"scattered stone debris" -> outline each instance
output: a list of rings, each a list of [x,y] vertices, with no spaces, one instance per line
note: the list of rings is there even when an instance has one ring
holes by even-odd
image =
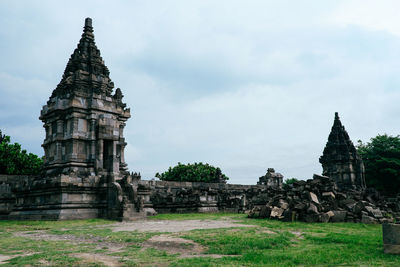
[[[377,191],[371,189],[363,190],[351,190],[341,191],[337,189],[334,180],[326,176],[314,175],[313,179],[305,181],[298,181],[288,186],[287,190],[280,190],[271,188],[264,193],[252,200],[254,206],[249,213],[249,217],[256,218],[270,218],[285,221],[326,222],[350,222],[373,223],[389,223],[394,221],[394,218],[400,216],[400,197],[389,199],[382,198]]]

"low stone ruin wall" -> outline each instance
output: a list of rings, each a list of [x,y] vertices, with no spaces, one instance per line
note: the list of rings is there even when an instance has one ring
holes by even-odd
[[[249,213],[249,217],[258,218],[271,218],[286,221],[325,222],[351,222],[374,223],[383,223],[396,221],[400,221],[400,195],[396,198],[382,198],[377,191],[368,189],[364,191],[350,190],[343,192],[337,190],[334,181],[328,177],[314,175],[314,178],[306,181],[298,181],[285,190],[275,190],[269,189],[264,193],[257,196],[258,201],[253,200],[254,203],[258,202],[260,204],[255,204]]]
[[[132,209],[139,210],[126,217],[135,217],[137,213],[151,215],[155,212],[162,213],[215,212],[243,212],[254,218],[269,218],[287,221],[322,222],[347,222],[380,223],[400,221],[400,195],[396,198],[383,198],[374,190],[356,191],[358,190],[339,191],[331,178],[315,175],[313,179],[297,182],[284,189],[269,187],[262,185],[243,185],[216,183],[156,181],[136,180],[129,195],[117,194],[114,201],[121,202],[119,207],[123,212],[121,216],[130,211],[127,199],[132,198]],[[103,217],[108,217],[106,211],[116,209],[112,205],[112,188],[105,183],[90,179],[82,180],[69,176],[49,179],[36,179],[32,176],[6,175],[0,175],[0,219],[23,219],[23,214],[28,213],[26,218],[49,219],[67,219]],[[52,212],[60,211],[53,216]]]
[[[15,189],[19,188],[28,183],[29,179],[35,176],[23,175],[0,175],[0,219],[6,219],[8,215],[13,209],[16,201],[16,197],[14,193]]]
[[[266,187],[262,185],[243,185],[216,183],[184,182],[156,181],[139,181],[141,186],[149,188],[150,192],[149,201],[154,209],[159,213],[176,213],[199,212],[215,212],[219,211],[232,212],[244,212],[252,206],[252,199],[256,196],[264,191]]]

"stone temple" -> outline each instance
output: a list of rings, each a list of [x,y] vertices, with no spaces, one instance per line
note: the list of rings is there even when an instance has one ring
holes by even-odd
[[[323,175],[333,178],[339,189],[363,189],[366,187],[365,180],[365,175],[364,164],[355,147],[350,139],[348,134],[341,122],[338,114],[336,111],[334,122],[325,147],[322,155],[319,160],[322,165],[323,171]]]
[[[123,135],[125,123],[130,116],[130,111],[122,101],[123,96],[119,87],[112,96],[114,85],[109,76],[109,71],[105,64],[95,43],[91,19],[87,18],[85,22],[84,31],[77,47],[69,59],[61,81],[53,92],[46,105],[42,109],[40,118],[43,122],[46,132],[46,137],[42,146],[45,152],[45,175],[66,174],[77,174],[83,176],[105,175],[118,177],[127,169],[124,160],[124,149],[126,144]]]
[[[44,172],[40,177],[30,178],[19,184],[20,188],[16,190],[16,203],[8,218],[13,219],[72,219],[101,217],[115,219],[127,219],[143,215],[146,192],[138,192],[137,175],[133,177],[129,174],[124,158],[124,151],[126,144],[123,134],[126,121],[130,118],[130,111],[122,101],[123,96],[119,87],[113,92],[114,85],[109,76],[110,72],[106,66],[95,43],[91,18],[86,18],[83,33],[77,47],[72,54],[68,62],[61,80],[52,93],[46,104],[41,111],[40,118],[44,124],[46,135],[43,146],[45,154],[44,161]]]

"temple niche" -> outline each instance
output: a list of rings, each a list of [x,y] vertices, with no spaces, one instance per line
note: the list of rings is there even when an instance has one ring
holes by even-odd
[[[365,179],[365,175],[364,164],[355,147],[350,139],[348,134],[341,122],[338,113],[336,112],[333,126],[329,135],[328,140],[322,155],[319,160],[322,165],[323,171],[323,175],[333,178],[338,188],[343,189],[356,189],[358,190],[366,188]]]
[[[124,151],[126,144],[123,134],[125,123],[130,117],[130,111],[122,101],[123,96],[121,91],[118,87],[112,95],[114,86],[109,76],[109,71],[105,64],[95,43],[91,18],[87,18],[85,22],[84,31],[76,49],[75,49],[68,62],[60,82],[41,111],[40,119],[43,121],[46,132],[46,137],[42,145],[45,152],[44,168],[47,176],[62,174],[75,174],[81,176],[107,175],[119,179],[128,169],[124,159]]]

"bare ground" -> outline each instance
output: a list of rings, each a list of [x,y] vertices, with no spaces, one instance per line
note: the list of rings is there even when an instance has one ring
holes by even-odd
[[[251,225],[239,224],[232,220],[161,220],[157,221],[153,220],[142,220],[140,221],[129,222],[125,222],[114,224],[109,226],[116,232],[121,231],[129,231],[152,232],[180,232],[193,230],[198,229],[213,229],[220,228],[243,227],[255,227]]]
[[[13,255],[11,256],[9,255],[1,255],[0,253],[0,264],[5,264],[7,260],[11,259],[16,256]]]
[[[199,257],[206,257],[219,258],[229,256],[237,256],[235,255],[231,255],[209,254],[204,254],[207,248],[202,246],[191,240],[181,238],[163,234],[163,235],[154,236],[148,240],[143,243],[143,248],[153,248],[165,251],[172,254],[180,253],[180,258]]]
[[[121,266],[120,259],[120,257],[106,255],[102,254],[92,253],[80,253],[76,254],[72,254],[72,256],[80,258],[83,260],[83,263],[101,263],[106,266],[112,267],[116,267]]]

